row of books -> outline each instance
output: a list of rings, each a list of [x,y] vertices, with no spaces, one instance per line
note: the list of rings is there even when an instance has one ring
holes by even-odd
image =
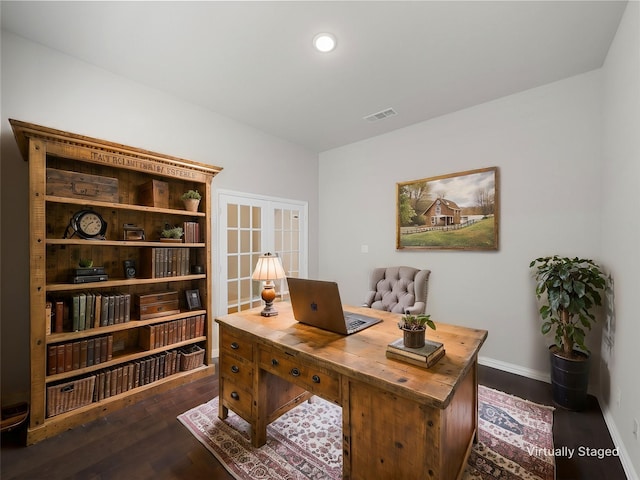
[[[94,393],[94,401],[99,401],[130,390],[159,380],[174,374],[178,372],[180,368],[180,356],[178,350],[174,350],[158,354],[115,367],[102,370],[96,374],[96,381]]]
[[[147,325],[140,328],[139,341],[139,346],[148,350],[165,346],[198,337],[203,336],[205,327],[205,315],[202,314],[154,325]]]
[[[113,335],[106,335],[104,336],[64,343],[48,345],[47,374],[53,375],[87,367],[106,362],[112,359],[113,353]]]
[[[183,226],[184,236],[184,243],[198,243],[201,241],[200,232],[200,228],[199,223],[195,222],[184,222]]]
[[[47,333],[59,333],[67,331],[81,331],[130,321],[131,297],[130,293],[114,292],[81,292],[72,296],[51,298],[46,307]]]
[[[156,247],[145,249],[141,252],[141,265],[140,272],[143,277],[154,278],[162,278],[189,275],[190,271],[190,249],[186,248],[171,247],[167,248]]]

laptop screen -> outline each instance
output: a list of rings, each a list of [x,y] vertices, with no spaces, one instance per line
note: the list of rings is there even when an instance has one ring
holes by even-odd
[[[339,292],[337,282],[294,278],[287,278],[292,306],[295,319],[300,322],[337,333],[345,334],[354,333],[348,327]],[[382,320],[382,319],[358,315],[359,331]]]

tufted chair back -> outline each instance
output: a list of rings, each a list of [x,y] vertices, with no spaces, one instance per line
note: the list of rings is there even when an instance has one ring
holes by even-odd
[[[369,283],[369,290],[363,306],[398,313],[403,313],[408,311],[412,314],[425,313],[428,291],[428,282],[431,270],[422,270],[412,267],[400,266],[396,267],[377,268],[372,271]]]

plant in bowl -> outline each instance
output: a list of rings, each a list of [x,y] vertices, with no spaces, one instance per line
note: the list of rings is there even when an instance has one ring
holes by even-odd
[[[189,190],[181,196],[186,210],[195,212],[199,210],[198,209],[199,203],[202,197],[198,190]]]
[[[553,333],[555,337],[555,344],[549,347],[552,368],[551,372],[554,400],[559,405],[576,411],[584,408],[588,386],[589,350],[585,343],[586,336],[596,319],[593,308],[602,304],[600,292],[605,289],[607,283],[603,271],[593,260],[576,257],[572,258],[555,255],[534,259],[528,267],[535,268],[534,277],[536,281],[535,294],[538,299],[544,298],[544,302],[538,310],[542,319],[541,331],[543,335]]]
[[[79,266],[83,268],[91,268],[93,265],[93,260],[91,259],[80,259],[79,262]]]
[[[183,227],[171,227],[167,225],[161,232],[161,240],[167,241],[180,242],[183,234]]]
[[[403,332],[403,341],[405,346],[409,348],[419,348],[425,345],[426,327],[436,330],[436,325],[430,318],[430,314],[411,314],[406,312],[401,318],[397,325]]]

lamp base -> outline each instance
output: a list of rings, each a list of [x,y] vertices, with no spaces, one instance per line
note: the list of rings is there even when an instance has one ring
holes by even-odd
[[[278,311],[271,305],[265,305],[265,308],[261,311],[261,315],[267,317],[276,316],[278,315]]]
[[[275,288],[274,287],[273,282],[265,282],[264,288],[261,294],[262,298],[265,303],[265,306],[260,315],[267,317],[274,316],[278,315],[278,312],[273,305],[273,302],[276,296]]]

